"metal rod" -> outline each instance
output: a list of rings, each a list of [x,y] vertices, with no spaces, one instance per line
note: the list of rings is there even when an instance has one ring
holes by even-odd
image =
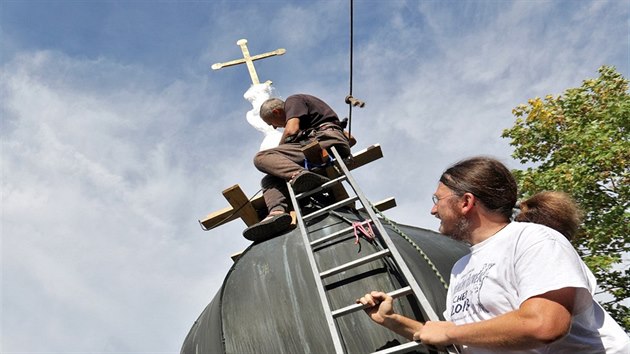
[[[318,273],[318,268],[311,248],[307,230],[296,198],[290,183],[287,183],[287,185],[291,200],[294,206],[296,216],[303,240],[303,243],[316,285],[319,297],[335,350],[335,353],[339,354],[343,354],[344,352],[343,346],[340,335],[333,319],[330,306],[322,280]]]
[[[312,190],[307,191],[296,195],[296,200],[300,200],[306,197],[317,193],[337,183],[340,183],[347,179],[344,175],[341,176],[331,180]]]
[[[328,211],[337,209],[343,206],[353,203],[358,200],[359,200],[359,196],[354,196],[343,200],[321,209],[310,214],[304,216],[304,220],[307,221],[316,217],[327,213]]]
[[[336,310],[332,312],[333,318],[335,318],[361,310],[368,307],[364,305],[359,303],[357,304],[353,304],[340,309]],[[395,299],[407,295],[412,294],[412,289],[408,286],[404,287],[388,293],[388,295]]]
[[[390,250],[386,249],[369,255],[353,261],[346,263],[342,265],[328,270],[320,273],[320,276],[322,279],[342,272],[359,266],[390,255]]]

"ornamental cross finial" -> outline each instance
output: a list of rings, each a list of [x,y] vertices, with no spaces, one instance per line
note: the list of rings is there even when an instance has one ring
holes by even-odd
[[[243,58],[230,61],[223,63],[216,63],[211,66],[212,70],[217,70],[226,67],[246,63],[253,85],[260,83],[255,69],[253,63],[253,61],[273,56],[279,55],[283,55],[286,51],[284,48],[280,48],[273,51],[257,55],[251,56],[247,47],[247,39],[239,39],[236,44],[240,46],[243,54]]]

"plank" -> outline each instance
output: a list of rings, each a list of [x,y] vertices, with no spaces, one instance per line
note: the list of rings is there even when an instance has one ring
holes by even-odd
[[[346,164],[349,170],[352,170],[365,165],[371,162],[383,157],[382,150],[380,144],[375,144],[370,146],[365,149],[353,154],[351,158],[349,158]]]
[[[198,220],[203,229],[207,231],[223,224],[242,217],[244,214],[246,219],[243,219],[247,226],[252,225],[259,221],[258,210],[266,209],[266,207],[262,194],[257,195],[242,209],[237,212],[234,211],[243,205],[243,201],[249,201],[238,185],[235,185],[223,191],[223,194],[231,205],[209,214],[205,218]],[[252,210],[254,214],[252,215]]]
[[[394,197],[390,197],[390,198],[385,199],[375,203],[373,203],[373,206],[378,210],[382,212],[389,209],[393,208],[397,205]],[[364,212],[367,211],[363,208],[359,209],[360,212]]]
[[[230,206],[211,213],[198,221],[204,230],[209,230],[220,225],[241,217],[239,213],[234,213],[234,210],[239,209],[232,206]],[[365,165],[371,162],[383,157],[383,155],[380,144],[374,144],[352,155],[352,157],[348,158],[346,163],[349,169],[352,170]],[[253,209],[256,214],[256,218],[258,221],[258,214],[266,214],[266,206],[262,194],[257,194],[250,202]],[[238,203],[238,196],[235,204],[239,206],[243,204]],[[251,209],[247,214],[251,216]],[[257,211],[265,211],[260,213]],[[234,195],[228,194],[232,197]],[[233,188],[234,186],[227,189]],[[246,217],[251,218],[250,216]]]
[[[252,205],[248,198],[243,192],[238,184],[226,189],[222,193],[236,213],[245,223],[248,226],[254,225],[260,221],[258,214]]]

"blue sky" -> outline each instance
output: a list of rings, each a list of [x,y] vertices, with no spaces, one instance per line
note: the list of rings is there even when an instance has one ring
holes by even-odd
[[[252,55],[286,47],[286,55],[255,62],[260,81],[270,80],[281,98],[300,91],[324,98],[343,118],[349,111],[343,101],[349,90],[349,2],[345,0],[309,1],[0,1],[0,15],[2,215],[2,292],[0,353],[176,353],[197,316],[216,293],[232,263],[229,256],[248,247],[240,220],[204,233],[196,220],[227,205],[220,192],[238,182],[248,195],[258,191],[260,175],[250,162],[263,137],[244,120],[252,105],[242,97],[251,84],[245,66],[210,71],[211,64],[240,57],[237,39],[246,38]],[[448,164],[472,155],[489,154],[516,168],[508,142],[499,135],[514,122],[511,109],[533,97],[559,93],[597,75],[599,65],[612,65],[629,78],[629,0],[515,1],[365,1],[354,3],[354,34],[353,95],[366,102],[365,108],[353,110],[352,130],[359,140],[355,150],[380,142],[386,157],[354,173],[368,198],[375,201],[394,196],[399,206],[386,214],[398,222],[434,229],[439,225],[429,212],[437,177]]]

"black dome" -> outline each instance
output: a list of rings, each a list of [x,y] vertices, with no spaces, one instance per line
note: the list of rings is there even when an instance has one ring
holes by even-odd
[[[181,351],[185,354],[212,353],[274,353],[332,353],[334,349],[299,229],[295,229],[285,234],[258,244],[252,244],[232,266],[219,291],[194,324],[184,342]],[[410,226],[398,225],[394,228],[386,222],[381,221],[434,309],[441,317],[445,307],[446,288],[429,262],[433,264],[447,282],[453,263],[469,251],[467,247],[435,232]],[[355,299],[372,290],[392,291],[401,287],[397,271],[381,259],[323,280],[333,310],[353,304]],[[407,340],[372,322],[363,312],[359,311],[336,320],[347,353],[368,353],[392,344],[403,343]],[[314,250],[321,271],[326,270],[373,252],[377,246],[363,239],[358,246],[350,232],[348,236]],[[366,216],[359,217],[349,211],[339,213],[347,220],[334,215],[329,215],[311,223],[309,227],[311,235],[316,239],[348,227],[348,220],[363,220]],[[412,296],[395,300],[396,312],[421,320],[423,316]]]

